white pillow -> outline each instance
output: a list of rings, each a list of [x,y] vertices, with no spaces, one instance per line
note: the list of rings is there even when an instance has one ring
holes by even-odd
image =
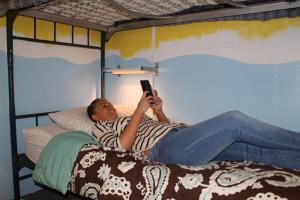
[[[91,120],[90,119],[87,114],[87,107],[81,107],[79,108],[71,109],[59,112],[53,113],[49,113],[49,117],[56,123],[62,127],[69,130],[76,131],[82,131],[87,133],[92,134],[92,130],[95,123]],[[128,106],[124,105],[114,105],[118,113],[118,116],[130,116],[135,110],[135,108],[133,107]],[[155,116],[151,110],[150,109],[144,114],[146,114],[153,119],[155,119]]]
[[[92,120],[90,120],[87,114],[87,108],[85,107],[81,107],[79,108],[71,109],[59,112],[53,113],[49,113],[49,117],[56,123],[62,127],[69,130],[76,131],[82,131],[91,134],[94,123]]]

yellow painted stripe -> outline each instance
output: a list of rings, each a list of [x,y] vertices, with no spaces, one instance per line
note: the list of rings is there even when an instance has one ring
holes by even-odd
[[[71,37],[72,31],[72,26],[64,24],[58,23],[56,23],[56,33],[58,37]]]
[[[2,27],[6,26],[6,17],[4,16],[2,17],[0,17],[0,27]]]
[[[79,27],[74,27],[74,36],[85,36],[86,38],[87,34],[87,29]]]
[[[34,31],[34,22],[33,18],[29,17],[19,16],[17,16],[14,22],[14,31],[20,33],[21,33],[28,37],[33,37]]]
[[[228,21],[210,22],[206,22],[187,24],[172,26],[157,27],[156,31],[156,35],[155,46],[157,48],[161,42],[176,40],[184,39],[190,37],[201,37],[207,35],[211,35],[217,32],[224,31],[233,31],[237,33],[242,39],[252,40],[253,39],[263,39],[271,37],[278,33],[286,30],[291,27],[300,27],[300,17],[295,18],[285,18],[277,19],[266,21]]]
[[[119,32],[113,35],[112,37],[107,44],[107,49],[118,50],[119,50],[122,57],[130,57],[132,56],[139,51],[143,49],[147,49],[151,48],[152,34],[152,28],[145,28],[141,29],[131,30]]]
[[[40,39],[53,41],[54,39],[54,23],[52,22],[37,19],[36,22],[36,35],[37,39]]]
[[[96,44],[100,46],[101,46],[101,32],[99,31],[91,30],[90,29],[89,34],[90,43]]]

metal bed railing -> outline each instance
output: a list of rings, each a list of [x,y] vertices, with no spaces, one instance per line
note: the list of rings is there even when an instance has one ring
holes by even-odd
[[[14,82],[14,61],[13,40],[21,40],[33,42],[52,44],[56,45],[60,45],[83,48],[96,49],[100,50],[100,55],[101,61],[100,65],[101,81],[101,97],[105,96],[104,95],[104,80],[105,56],[105,52],[106,32],[101,31],[101,46],[99,47],[90,45],[89,39],[89,30],[88,28],[87,45],[77,44],[74,43],[74,26],[72,26],[72,43],[60,42],[56,40],[56,24],[54,21],[54,40],[44,40],[36,38],[36,18],[34,18],[34,37],[30,38],[22,37],[13,35],[13,25],[14,21],[18,14],[18,10],[9,10],[6,15],[7,46],[7,55],[8,75],[9,97],[10,128],[11,144],[12,167],[13,173],[14,197],[15,200],[20,200],[20,181],[31,177],[33,174],[27,174],[22,176],[18,175],[20,170],[25,167],[32,170],[34,169],[35,164],[28,159],[24,153],[18,154],[17,138],[16,121],[20,119],[29,118],[34,118],[37,127],[39,123],[39,117],[47,116],[50,112],[35,113],[31,114],[20,115],[16,115],[15,101]]]

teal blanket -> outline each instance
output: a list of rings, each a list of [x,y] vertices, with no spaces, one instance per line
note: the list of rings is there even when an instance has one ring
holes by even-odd
[[[64,194],[66,193],[72,170],[74,163],[78,153],[83,145],[91,143],[100,145],[92,137],[86,133],[78,131],[73,131],[58,135],[52,138],[43,150],[35,167],[33,174],[33,179],[37,182],[59,191]]]

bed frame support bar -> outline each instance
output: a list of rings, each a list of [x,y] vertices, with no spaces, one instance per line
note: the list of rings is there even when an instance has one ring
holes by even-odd
[[[32,118],[35,118],[35,125],[38,126],[39,124],[39,117],[46,116],[50,113],[59,112],[57,111],[53,111],[51,112],[35,113],[34,114],[18,115],[15,116],[16,119]]]
[[[32,176],[32,174],[27,174],[29,175],[26,175],[19,177],[19,180],[23,180],[29,178],[33,177]]]
[[[105,96],[105,44],[107,40],[106,32],[102,31],[101,32],[101,50],[102,48],[101,53],[101,96],[99,97],[104,98]]]
[[[25,167],[31,169],[29,170],[34,170],[35,164],[26,157],[25,153],[21,154],[20,153],[19,158],[18,166],[19,170],[20,170]],[[18,178],[19,181],[22,180],[29,178],[33,177],[32,176],[32,173],[26,175],[20,176]]]
[[[36,42],[49,44],[58,45],[68,46],[75,47],[83,48],[94,49],[101,50],[101,47],[87,45],[75,44],[72,39],[72,41],[73,43],[62,42],[47,40],[38,39],[22,37],[20,36],[13,36],[13,39],[22,40],[32,42]]]
[[[31,170],[34,170],[35,164],[30,160],[26,157],[25,153],[21,153],[23,154],[19,154],[19,170],[20,170],[25,167]],[[18,179],[22,180],[22,176]]]
[[[37,117],[46,116],[50,113],[59,112],[57,111],[50,111],[52,112],[48,112],[36,113],[32,114],[20,115],[16,115],[16,119],[32,118]]]
[[[9,10],[7,13],[6,18],[7,43],[7,63],[8,67],[9,93],[9,100],[10,122],[11,141],[12,161],[13,176],[14,188],[14,199],[20,199],[19,177],[18,172],[19,174],[19,170],[18,163],[19,165],[18,157],[17,140],[16,127],[15,108],[14,87],[14,65],[13,44],[13,24],[15,19],[17,15],[17,11],[13,10]]]

